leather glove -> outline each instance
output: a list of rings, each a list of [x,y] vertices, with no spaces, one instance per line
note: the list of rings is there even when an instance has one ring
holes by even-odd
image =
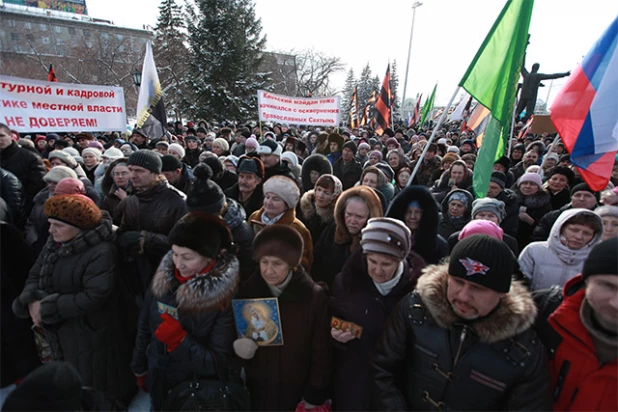
[[[236,354],[241,358],[247,360],[252,359],[259,346],[251,339],[247,338],[241,338],[233,341],[233,347]]]
[[[142,234],[138,231],[128,231],[121,234],[117,239],[117,243],[119,250],[122,254],[131,254],[137,251],[139,247]]]
[[[146,384],[146,380],[147,374],[144,374],[140,376],[136,375],[137,383],[138,387],[143,391],[147,393],[148,393],[148,390]]]
[[[188,333],[182,328],[182,327],[179,321],[168,314],[164,313],[159,316],[164,320],[158,327],[155,332],[155,336],[163,343],[167,345],[167,351],[170,352],[174,351],[182,342]]]

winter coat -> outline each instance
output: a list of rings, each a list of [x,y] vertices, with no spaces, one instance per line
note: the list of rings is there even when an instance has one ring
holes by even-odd
[[[50,197],[49,190],[46,186],[35,196],[32,209],[27,221],[24,230],[27,244],[33,249],[35,256],[39,255],[47,242],[49,235],[49,228],[50,226],[46,217],[43,212],[44,204]]]
[[[255,268],[255,263],[252,254],[252,245],[254,237],[254,233],[252,228],[246,221],[246,213],[239,203],[230,198],[226,198],[227,209],[223,218],[231,232],[234,244],[238,247],[236,254],[239,260],[240,266],[240,273],[241,281],[246,280],[253,272]]]
[[[531,238],[532,242],[540,241],[544,241],[548,239],[552,228],[558,218],[563,212],[572,208],[571,202],[557,210],[554,210],[544,215],[534,229]]]
[[[302,185],[302,189],[306,192],[314,188],[314,184],[311,183],[310,172],[314,170],[318,172],[320,176],[324,174],[332,174],[333,170],[332,166],[328,159],[324,156],[320,154],[315,154],[306,158],[303,163],[301,171]]]
[[[418,261],[414,267],[410,267],[407,262],[403,260],[403,272],[397,285],[385,296],[380,293],[368,273],[366,260],[360,248],[348,259],[341,272],[337,275],[333,284],[329,304],[333,316],[355,323],[363,328],[361,337],[344,344],[332,340],[335,349],[334,360],[334,382],[333,393],[334,409],[338,411],[353,411],[370,410],[372,383],[370,373],[370,363],[373,356],[375,345],[382,333],[389,315],[400,300],[413,289],[424,265],[422,258],[412,252]]]
[[[94,185],[95,181],[95,172],[97,168],[98,164],[89,169],[85,166],[83,166],[83,168],[85,175],[91,183],[92,184]]]
[[[345,164],[343,158],[339,158],[333,165],[333,174],[341,180],[344,191],[354,186],[361,176],[363,170],[361,164],[355,159]]]
[[[185,157],[181,161],[187,164],[192,168],[193,168],[200,163],[199,158],[199,157],[202,152],[199,148],[197,149],[191,150],[187,148],[186,150],[185,148]]]
[[[280,321],[284,344],[280,346],[264,346],[258,348],[253,358],[244,363],[248,388],[251,395],[252,409],[258,411],[293,411],[302,399],[313,405],[321,405],[327,398],[331,373],[330,338],[330,321],[327,296],[320,286],[314,283],[303,269],[293,272],[290,282],[278,298]],[[258,271],[253,274],[249,280],[241,285],[237,299],[273,298],[274,296]]]
[[[365,186],[357,186],[343,192],[339,197],[336,204],[334,214],[334,220],[323,232],[316,244],[314,256],[314,266],[311,274],[314,281],[319,282],[324,282],[329,288],[332,284],[336,274],[340,272],[348,259],[360,246],[361,233],[354,235],[350,234],[345,224],[345,207],[348,199],[355,196],[361,196],[369,207],[369,214],[368,219],[383,216],[381,203],[373,189]]]
[[[178,182],[172,185],[177,189],[186,194],[190,185],[195,179],[195,178],[191,169],[187,164],[183,163],[182,165],[182,169],[180,178]]]
[[[525,173],[525,169],[523,161],[519,161],[517,164],[510,169],[508,170],[512,173],[514,180],[514,182],[517,182],[521,176]]]
[[[40,300],[40,315],[51,345],[53,360],[64,360],[72,364],[81,375],[82,384],[104,392],[109,396],[121,399],[134,390],[135,380],[129,368],[131,343],[125,334],[123,322],[124,314],[121,308],[116,267],[117,252],[113,242],[112,222],[108,214],[104,213],[103,221],[94,229],[84,231],[68,242],[60,245],[50,238],[31,270],[22,293],[13,303],[13,311],[20,318],[29,318],[28,304]]]
[[[445,198],[448,197],[451,192],[451,186],[449,186],[450,180],[450,170],[446,170],[441,176],[440,180],[433,186],[431,190],[433,195],[438,203],[442,203]],[[466,190],[468,188],[472,185],[473,174],[471,170],[467,170],[467,174],[461,182],[455,185],[460,189]]]
[[[433,175],[441,169],[441,161],[438,156],[434,156],[431,160],[424,160],[419,168],[417,173],[414,178],[413,184],[429,187],[433,186],[434,182]],[[410,167],[414,170],[419,160],[416,160],[411,163]]]
[[[438,228],[438,232],[443,238],[448,239],[454,232],[462,230],[465,225],[471,220],[471,213],[473,198],[471,194],[468,191],[460,189],[455,189],[445,197],[441,204],[442,213],[441,214],[441,220]],[[449,201],[454,193],[458,193],[459,192],[464,194],[468,199],[468,204],[462,217],[454,218],[448,213],[448,207]]]
[[[129,160],[126,158],[120,158],[113,161],[106,170],[103,178],[101,182],[101,190],[103,191],[104,195],[100,208],[109,212],[112,217],[113,223],[118,226],[120,223],[121,217],[119,214],[118,206],[121,201],[115,194],[116,191],[119,187],[114,183],[113,176],[113,170],[118,163],[125,163]],[[123,188],[130,196],[133,192],[133,186],[129,180],[127,187]]]
[[[524,196],[517,187],[513,190],[518,198],[519,207],[523,206],[527,207],[526,212],[535,221],[532,225],[520,220],[518,232],[516,238],[518,238],[520,250],[523,250],[530,242],[532,234],[534,229],[541,219],[544,216],[551,211],[551,207],[549,194],[542,190],[531,196]]]
[[[536,322],[540,337],[552,337],[543,341],[549,350],[550,359],[549,363],[552,380],[552,387],[554,395],[554,411],[618,411],[618,363],[616,358],[611,361],[600,364],[594,342],[589,331],[583,324],[580,311],[585,298],[585,285],[580,274],[567,281],[563,290],[558,290],[563,300],[556,302],[559,306],[545,317]],[[537,300],[540,310],[546,305],[556,305],[549,302],[554,291],[555,287],[549,290],[540,291]]]
[[[531,290],[547,289],[555,285],[562,286],[571,278],[580,273],[584,263],[594,245],[601,241],[602,233],[596,233],[590,243],[578,250],[571,249],[561,243],[560,239],[562,228],[566,221],[577,215],[587,215],[596,219],[602,228],[602,219],[592,211],[577,208],[568,210],[562,213],[553,226],[548,240],[540,242],[531,242],[521,253],[519,260],[521,271],[531,282]]]
[[[7,220],[8,222],[17,226],[22,227],[24,218],[23,211],[24,202],[22,182],[12,173],[7,170],[0,168],[0,197],[6,202],[9,215]]]
[[[125,278],[135,282],[131,285],[133,292],[146,290],[154,273],[162,258],[169,250],[167,235],[176,222],[188,212],[184,194],[168,184],[164,178],[159,178],[155,186],[143,191],[139,191],[121,201],[117,208],[121,221],[118,236],[127,231],[144,231],[143,253],[139,254],[138,248],[133,250],[120,250],[124,261],[131,264],[122,265],[126,274]]]
[[[239,263],[235,255],[224,253],[218,256],[216,264],[207,274],[198,275],[181,285],[175,277],[175,268],[170,250],[163,258],[153,278],[140,312],[137,337],[131,365],[132,372],[138,375],[147,374],[147,384],[151,396],[153,409],[158,411],[165,398],[165,394],[180,383],[197,378],[219,379],[218,372],[231,363],[233,356],[232,344],[236,337],[236,330],[230,300],[236,292],[239,282]],[[173,352],[168,352],[166,345],[157,339],[155,332],[162,322],[161,314],[167,313],[177,319],[187,334],[181,344]]]
[[[295,209],[288,209],[283,215],[275,224],[291,226],[294,229],[296,229],[303,239],[303,251],[301,263],[307,272],[310,272],[313,262],[313,242],[310,233],[301,221],[296,216]],[[262,215],[264,211],[263,207],[251,215],[248,220],[248,222],[256,235],[262,228],[266,226],[262,221]]]
[[[428,189],[422,186],[415,185],[411,185],[400,192],[393,200],[385,216],[397,219],[405,223],[405,215],[409,204],[413,201],[417,201],[420,207],[423,211],[423,216],[416,232],[413,236],[410,249],[418,254],[429,264],[433,264],[438,263],[441,259],[449,254],[448,246],[446,240],[438,234],[439,216],[438,205]]]
[[[330,223],[334,221],[334,212],[335,204],[334,200],[327,208],[318,207],[315,203],[315,194],[314,190],[309,190],[301,197],[300,204],[300,209],[302,213],[301,220],[310,232],[313,242],[314,250],[318,240]]]
[[[216,179],[213,178],[213,181],[218,184],[223,191],[228,189],[235,185],[238,181],[238,176],[234,173],[226,169],[224,169],[221,175]]]
[[[506,216],[499,225],[504,231],[504,233],[516,238],[519,227],[519,202],[516,194],[511,189],[503,189],[495,199],[502,201],[505,205]]]
[[[504,296],[498,306],[487,316],[468,323],[458,318],[447,299],[448,264],[427,267],[419,279],[415,291],[402,299],[393,312],[377,346],[373,361],[373,373],[376,389],[374,410],[551,410],[550,379],[544,349],[532,328],[537,312],[533,299],[521,283],[514,281],[509,292]]]
[[[550,197],[550,201],[553,211],[558,210],[571,202],[571,196],[568,187],[557,193],[553,193],[549,188],[545,190],[549,193]]]
[[[245,211],[246,215],[249,216],[262,207],[263,203],[263,188],[261,183],[257,185],[253,193],[249,199],[245,202],[241,202],[240,197],[240,193],[238,183],[237,183],[230,188],[224,191],[227,198],[230,198],[236,201],[242,206]]]
[[[13,225],[0,221],[0,239],[2,239],[2,247],[0,251],[0,264],[1,279],[0,288],[1,296],[0,300],[1,332],[0,359],[2,359],[2,367],[0,371],[0,388],[4,388],[23,378],[30,372],[41,365],[31,330],[32,323],[29,318],[23,319],[16,316],[12,310],[12,303],[22,292],[30,269],[34,263],[35,257],[32,251],[25,242],[19,230]]]
[[[46,186],[43,177],[47,171],[40,156],[38,156],[32,152],[19,147],[14,141],[5,149],[0,151],[0,167],[14,174],[21,182],[23,186],[24,204],[24,215],[28,216],[33,206],[33,200],[37,193]]]

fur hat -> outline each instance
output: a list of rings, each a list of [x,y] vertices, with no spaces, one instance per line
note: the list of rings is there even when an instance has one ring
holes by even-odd
[[[93,155],[97,160],[98,161],[100,161],[102,156],[102,152],[99,149],[91,147],[89,147],[82,150],[82,157],[84,157],[84,155],[89,154]]]
[[[488,212],[492,213],[497,217],[499,222],[502,222],[506,216],[505,205],[503,201],[497,199],[491,198],[481,198],[473,201],[472,206],[472,218],[474,219],[475,215],[481,212]]]
[[[267,139],[261,143],[258,149],[258,154],[272,154],[277,156],[281,156],[282,152],[282,147],[273,140]]]
[[[601,218],[606,216],[618,218],[618,206],[610,205],[606,205],[598,207],[594,210],[594,213],[601,217]]]
[[[162,165],[161,156],[154,152],[150,150],[145,149],[141,149],[131,154],[128,159],[127,165],[132,165],[142,167],[154,173],[161,174]]]
[[[260,179],[264,177],[264,166],[262,162],[259,158],[253,157],[240,157],[237,169],[237,174],[244,173],[248,173],[257,175]]]
[[[266,181],[263,186],[263,194],[270,193],[275,194],[285,202],[289,209],[294,209],[298,204],[300,197],[300,192],[298,187],[294,181],[290,178],[282,175],[275,175]]]
[[[114,147],[111,147],[104,152],[102,157],[107,158],[111,160],[113,160],[124,157],[124,156],[123,152],[119,149]]]
[[[392,137],[391,137],[386,140],[385,145],[387,147],[390,145],[395,145],[398,149],[400,146],[400,145],[396,138]]]
[[[594,246],[584,263],[582,271],[583,280],[594,275],[618,275],[618,259],[616,259],[616,252],[618,249],[618,237],[613,237]]]
[[[100,224],[102,217],[102,212],[90,198],[82,195],[60,195],[49,198],[44,205],[44,215],[48,218],[58,220],[83,230],[93,229]]]
[[[23,381],[8,395],[2,407],[2,411],[76,411],[82,409],[82,384],[80,375],[73,365],[68,362],[58,361],[40,366],[25,377]]]
[[[315,186],[311,182],[311,171],[317,171],[320,176],[326,174],[332,174],[333,172],[332,165],[326,156],[317,153],[309,156],[305,159],[302,165],[301,170],[301,174],[303,187],[307,190]]]
[[[77,175],[71,168],[64,166],[55,166],[48,172],[44,175],[43,180],[48,183],[59,183],[62,179],[67,178],[73,178],[77,179]]]
[[[500,293],[508,293],[511,285],[511,277],[514,272],[516,259],[509,247],[502,241],[486,234],[475,234],[458,242],[451,252],[448,271],[449,275],[475,283]]]
[[[224,152],[229,152],[229,145],[228,141],[223,138],[217,138],[213,140],[213,145],[216,144],[220,146]]]
[[[61,195],[80,194],[84,195],[86,194],[84,185],[82,181],[76,178],[70,178],[66,177],[68,178],[64,178],[58,182],[54,190],[54,195]]]
[[[222,190],[216,183],[211,180],[213,172],[211,168],[205,162],[197,165],[193,171],[195,179],[190,185],[187,191],[186,203],[189,210],[215,214],[219,214],[225,203],[225,196]]]
[[[296,229],[288,225],[274,224],[265,227],[257,233],[253,242],[253,258],[258,263],[263,256],[274,256],[279,258],[287,263],[292,267],[300,265],[304,248],[303,239]]]
[[[177,143],[173,143],[169,145],[168,150],[168,154],[170,151],[176,153],[181,157],[179,158],[184,158],[185,156],[185,149],[179,144]]]
[[[292,166],[298,166],[298,158],[295,153],[288,151],[282,153],[281,158],[282,161],[285,160]]]
[[[76,168],[77,166],[77,162],[73,156],[69,153],[63,150],[55,150],[51,152],[50,151],[48,158],[50,161],[55,158],[59,159],[72,169]]]
[[[191,211],[180,219],[173,227],[170,231],[167,237],[170,247],[174,245],[191,249],[203,256],[211,258],[216,258],[222,249],[229,250],[232,245],[232,236],[230,230],[224,220],[217,215],[200,211]]]
[[[383,217],[369,219],[365,228],[362,229],[362,235],[360,243],[364,253],[372,252],[390,255],[402,261],[408,255],[410,248],[411,233],[409,228],[402,222],[393,218]]]
[[[532,182],[536,184],[541,188],[542,186],[542,180],[541,176],[537,173],[526,173],[520,177],[517,183],[518,188],[523,182]]]
[[[340,151],[342,151],[344,143],[344,140],[342,136],[336,133],[331,133],[333,134],[328,135],[328,141],[329,145],[333,142],[337,144],[339,152]]]

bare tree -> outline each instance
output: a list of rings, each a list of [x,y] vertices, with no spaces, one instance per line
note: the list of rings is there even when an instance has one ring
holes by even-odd
[[[332,95],[337,93],[337,90],[333,89],[330,82],[330,78],[332,74],[345,70],[345,65],[339,57],[329,56],[321,52],[311,49],[302,51],[298,53],[291,52],[286,54],[296,54],[297,86],[297,93],[302,96],[317,95]]]

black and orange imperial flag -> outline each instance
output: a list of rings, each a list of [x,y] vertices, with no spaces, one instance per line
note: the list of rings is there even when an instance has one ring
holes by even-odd
[[[357,89],[355,86],[355,88],[352,95],[350,106],[349,116],[350,120],[350,127],[354,129],[354,128],[358,128],[360,124],[359,111],[357,93]]]
[[[415,124],[420,121],[420,117],[421,111],[420,104],[422,96],[422,93],[418,98],[415,106],[413,115],[409,125],[411,127]]]
[[[391,101],[390,78],[390,63],[389,63],[382,85],[382,87],[376,103],[376,123],[377,123],[375,131],[380,137],[386,128],[390,127],[391,123]]]
[[[360,123],[361,127],[369,126],[372,122],[371,110],[374,106],[377,100],[377,92],[374,90],[369,98],[366,103],[363,110],[363,116]]]
[[[48,75],[48,81],[53,82],[58,82],[58,80],[57,78],[52,64],[51,63],[49,68]]]

